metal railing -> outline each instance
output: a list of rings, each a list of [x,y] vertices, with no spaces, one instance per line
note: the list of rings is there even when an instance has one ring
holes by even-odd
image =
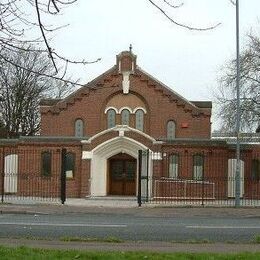
[[[59,150],[55,149],[48,149],[50,156],[50,160],[43,162],[42,159],[42,153],[47,151],[43,148],[27,149],[21,149],[6,147],[1,147],[0,152],[0,171],[1,175],[0,184],[0,195],[2,203],[21,203],[50,202],[65,202],[65,190],[61,188],[67,185],[61,179],[63,169],[62,168],[62,149]],[[50,171],[46,171],[47,168]]]
[[[139,181],[141,189],[139,195],[142,203],[146,203],[165,204],[181,206],[235,206],[236,184],[236,160],[232,151],[197,150],[177,149],[170,149],[167,151],[157,152],[155,157],[151,151],[141,151],[139,160],[142,165],[139,165]],[[241,152],[241,169],[239,181],[240,183],[240,202],[241,206],[260,206],[260,150],[246,150]],[[194,159],[197,155],[202,155],[200,160]],[[145,163],[149,157],[150,163]],[[152,168],[147,170],[146,165]],[[173,155],[175,156],[173,161]]]

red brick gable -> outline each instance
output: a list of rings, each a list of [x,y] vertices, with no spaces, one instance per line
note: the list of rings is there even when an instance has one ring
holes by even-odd
[[[135,96],[143,101],[144,107],[147,112],[144,119],[144,132],[156,138],[163,138],[166,134],[165,126],[169,120],[173,120],[177,123],[176,133],[176,137],[181,138],[210,138],[210,129],[211,103],[205,102],[198,107],[194,103],[189,101],[144,71],[135,64],[135,55],[129,54],[134,59],[131,64],[131,59],[125,61],[124,69],[131,69],[131,71],[122,71],[122,73],[126,72],[126,82],[123,83],[124,77],[120,72],[119,63],[95,79],[66,98],[49,106],[41,106],[41,135],[56,136],[74,136],[74,124],[76,119],[82,119],[85,124],[84,136],[92,136],[101,131],[107,128],[107,120],[105,111],[110,99],[119,94],[120,96],[129,95]],[[135,121],[134,114],[131,112],[130,127],[135,127]],[[120,114],[116,114],[116,124],[121,124]],[[123,94],[122,85],[126,83],[127,93]],[[125,51],[123,57],[128,57]],[[46,104],[52,104],[49,100]],[[121,104],[126,102],[122,100]],[[134,107],[130,110],[134,111]]]
[[[66,98],[60,101],[55,104],[47,106],[41,106],[41,110],[40,110],[42,114],[50,112],[57,115],[60,111],[65,110],[68,106],[73,104],[78,101],[81,101],[84,96],[88,96],[92,90],[94,93],[98,88],[106,88],[121,87],[119,81],[118,84],[113,84],[112,77],[116,78],[121,77],[117,70],[117,66],[113,66],[113,67],[87,84],[83,87],[79,89]],[[130,77],[139,78],[140,82],[145,82],[148,88],[151,88],[160,95],[168,98],[170,102],[174,102],[179,107],[183,108],[184,112],[191,112],[193,117],[200,116],[211,116],[211,107],[200,108],[195,105],[196,101],[194,103],[187,100],[183,97],[153,77],[149,74],[145,72],[139,67],[137,67],[134,74]]]
[[[111,78],[113,77],[117,77],[118,75],[117,76],[116,66],[114,66],[93,80],[88,83],[84,86],[77,90],[67,97],[61,100],[58,100],[58,102],[51,102],[51,100],[42,100],[40,103],[40,110],[41,114],[44,114],[49,112],[53,114],[58,114],[63,110],[67,109],[68,106],[73,104],[78,101],[81,101],[83,97],[88,96],[91,92],[95,92],[96,90],[105,86],[106,88],[111,87],[116,87],[116,85],[111,84],[113,85],[108,84],[112,81]],[[44,102],[47,101],[49,102]]]
[[[179,107],[183,108],[184,112],[188,112],[192,113],[193,116],[198,116],[202,115],[211,117],[211,107],[205,108],[203,109],[198,107],[193,103],[189,101],[174,91],[158,80],[151,76],[151,75],[144,71],[139,67],[137,67],[136,72],[133,76],[134,77],[138,77],[140,81],[145,82],[149,88],[151,88],[156,92],[162,96],[168,98],[170,102],[174,102]]]

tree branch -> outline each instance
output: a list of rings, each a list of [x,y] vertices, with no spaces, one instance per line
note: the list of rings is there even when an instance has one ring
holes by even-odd
[[[178,26],[182,27],[189,30],[204,31],[206,31],[214,29],[220,25],[222,23],[219,23],[215,25],[203,28],[194,27],[192,26],[186,25],[182,23],[178,22],[172,18],[158,5],[153,1],[152,0],[148,0],[152,5],[160,11],[163,15],[164,16],[174,24]]]

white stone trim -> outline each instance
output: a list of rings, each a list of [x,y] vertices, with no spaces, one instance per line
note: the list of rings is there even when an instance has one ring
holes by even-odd
[[[115,137],[104,142],[95,147],[92,151],[92,153],[94,153],[98,150],[104,146],[108,145],[110,143],[114,143],[112,142],[123,140],[127,140],[131,142],[132,143],[139,145],[142,149],[147,150],[148,148],[144,145],[141,143],[131,138],[127,137],[123,136],[125,137]],[[110,155],[106,153],[106,158],[110,158],[112,156],[116,154],[118,154],[113,151],[111,151],[109,152],[113,154],[111,155]],[[133,157],[137,158],[139,156],[137,155],[133,156]],[[127,148],[128,147],[124,148],[127,149]]]
[[[122,71],[123,78],[122,82],[123,94],[127,94],[129,93],[130,85],[130,76],[131,72],[129,71],[124,71],[123,73]]]
[[[90,151],[82,151],[82,159],[92,159],[93,155],[94,154]]]
[[[126,131],[123,130],[119,130],[119,135],[120,137],[124,136],[124,132]]]
[[[132,131],[135,132],[145,137],[153,142],[153,143],[156,142],[156,139],[155,139],[149,135],[137,129],[129,127],[129,126],[126,127],[130,130],[128,131]]]
[[[105,114],[109,111],[108,110],[112,109],[117,113],[115,114],[119,114],[119,112],[117,108],[110,106],[111,107],[107,107],[104,112]]]
[[[81,143],[84,144],[90,144],[92,142],[89,140],[81,140]]]
[[[121,107],[119,110],[119,114],[121,114],[124,109],[128,110],[131,114],[133,113],[132,109],[130,107],[124,106],[125,107]]]
[[[121,58],[119,61],[118,68],[118,72],[121,73]]]
[[[131,69],[133,74],[134,72],[134,60],[132,60],[132,68]]]
[[[157,141],[157,140],[152,143],[155,145],[157,144],[158,145],[165,143],[166,142],[161,141]]]
[[[117,114],[121,114],[122,110],[127,109],[131,114],[135,114],[137,110],[142,110],[146,115],[147,113],[147,112],[145,108],[141,107],[137,107],[132,110],[130,107],[126,106],[122,107],[119,109],[116,108],[112,106],[108,107],[107,107],[104,112],[106,115],[108,111],[108,110],[113,109],[116,113]]]
[[[153,152],[152,155],[152,160],[162,160],[162,156],[161,152]]]
[[[115,127],[104,130],[91,137],[90,139],[86,140],[82,140],[81,143],[85,143],[88,144],[92,142],[95,139],[109,132],[114,131],[132,131],[137,133],[145,137],[150,140],[153,144],[158,142],[158,141],[149,135],[141,131],[134,128],[130,127],[126,125],[116,125]]]
[[[136,107],[135,109],[134,107],[133,113],[135,114],[137,110],[142,110],[146,115],[147,112],[145,108],[141,107]]]

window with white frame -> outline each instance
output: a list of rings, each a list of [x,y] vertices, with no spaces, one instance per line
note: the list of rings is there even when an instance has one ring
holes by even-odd
[[[173,120],[169,120],[171,121],[168,121],[167,126],[167,139],[170,140],[171,140],[175,139],[176,125],[174,121]]]
[[[144,127],[144,114],[143,110],[139,109],[136,111],[135,118],[135,128],[141,131],[143,131]]]
[[[75,122],[75,137],[83,137],[84,133],[84,127],[83,120],[81,119],[77,119]]]
[[[121,113],[121,124],[124,125],[129,125],[130,115],[130,114],[129,110],[125,109],[123,109]]]
[[[107,112],[107,127],[110,128],[115,127],[116,123],[116,113],[114,109],[109,109]]]
[[[201,180],[203,179],[204,163],[204,159],[203,155],[199,154],[193,156],[193,179],[196,180]]]
[[[179,158],[178,154],[171,154],[169,157],[169,163],[168,176],[169,178],[173,178],[177,179],[178,177],[179,160]]]

